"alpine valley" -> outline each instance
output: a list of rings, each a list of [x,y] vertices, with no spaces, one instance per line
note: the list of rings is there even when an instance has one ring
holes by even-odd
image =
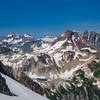
[[[0,38],[0,92],[0,100],[12,100],[100,100],[100,33],[86,31],[80,34],[78,34],[78,32],[70,30],[65,31],[62,35],[58,37],[54,37],[48,36],[38,39],[36,39],[32,36],[27,34],[8,34],[7,36],[3,37]]]

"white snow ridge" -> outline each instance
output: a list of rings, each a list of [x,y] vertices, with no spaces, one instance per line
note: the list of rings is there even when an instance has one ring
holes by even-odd
[[[22,85],[16,81],[10,78],[9,77],[2,74],[2,75],[6,80],[6,82],[8,86],[12,93],[16,94],[18,96],[8,96],[0,93],[0,100],[49,100],[44,97],[32,91],[26,87]]]

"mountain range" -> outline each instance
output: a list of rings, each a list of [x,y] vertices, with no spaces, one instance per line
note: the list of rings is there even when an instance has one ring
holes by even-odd
[[[16,89],[12,91],[10,90],[9,85],[9,83],[7,87],[6,81],[3,82],[4,78],[8,80],[9,78],[9,81],[13,79],[14,83],[12,84],[18,84],[17,82],[24,85],[25,87],[29,88],[31,92],[33,91],[41,95],[44,96],[46,97],[43,99],[40,97],[38,100],[44,100],[47,98],[51,100],[100,100],[100,33],[94,32],[90,32],[86,31],[79,35],[77,31],[68,30],[58,37],[53,37],[49,36],[43,37],[45,38],[35,39],[34,37],[27,34],[8,34],[7,36],[0,38],[0,72],[2,73],[0,76],[0,93],[3,93],[7,95],[13,96],[12,93],[13,92],[14,96],[17,97],[17,95],[22,97],[22,99],[24,94],[20,95],[19,94]],[[32,96],[34,95],[30,95],[30,99],[24,99],[27,100],[31,100]],[[5,92],[2,88],[4,84]],[[36,97],[32,100],[37,100]],[[19,87],[24,88],[22,87],[18,85]]]

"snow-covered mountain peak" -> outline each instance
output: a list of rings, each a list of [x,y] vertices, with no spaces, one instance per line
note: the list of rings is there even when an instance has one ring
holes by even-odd
[[[8,34],[7,37],[12,37],[12,34]]]
[[[24,37],[28,38],[32,38],[32,36],[28,34],[24,34]]]
[[[7,46],[7,44],[11,46],[11,45],[15,45],[16,44],[17,45],[18,43],[18,46],[20,42],[20,46],[21,45],[27,42],[31,42],[35,40],[34,39],[32,36],[26,34],[22,35],[24,34],[8,34],[7,36],[3,37],[0,41],[2,44],[2,46],[6,44]]]
[[[46,42],[53,42],[56,38],[57,37],[47,36],[40,39]]]
[[[56,42],[61,41],[66,39],[68,42],[68,40],[72,40],[73,35],[76,39],[77,38],[79,37],[77,32],[71,31],[69,30],[65,32],[60,36],[56,39],[54,41],[52,44],[53,46]]]

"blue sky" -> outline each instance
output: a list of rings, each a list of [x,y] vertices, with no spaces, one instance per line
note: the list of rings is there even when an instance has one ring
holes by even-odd
[[[72,29],[81,32],[85,30],[98,31],[100,31],[100,0],[0,0],[0,35],[3,35],[14,32],[23,33],[30,33],[38,36],[41,35],[49,35],[47,34],[55,35],[58,33],[60,34],[68,29]]]

